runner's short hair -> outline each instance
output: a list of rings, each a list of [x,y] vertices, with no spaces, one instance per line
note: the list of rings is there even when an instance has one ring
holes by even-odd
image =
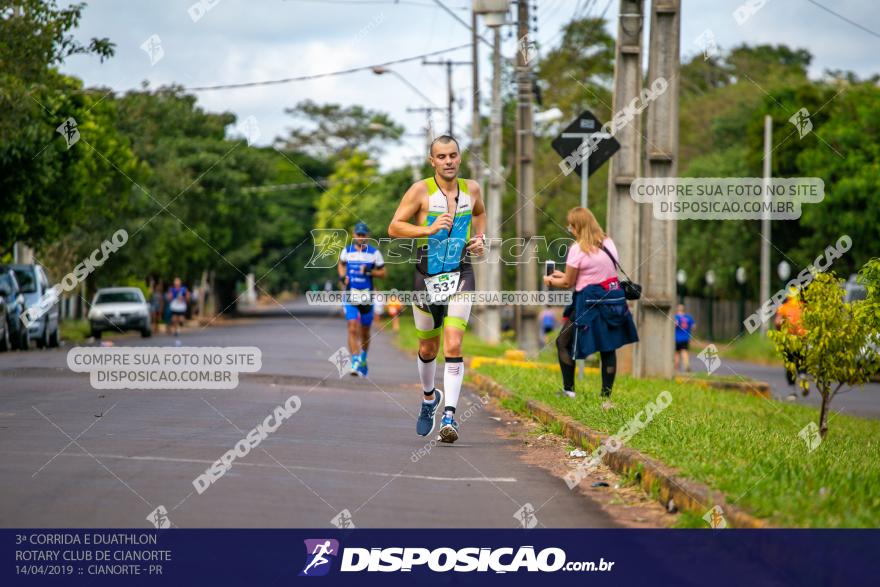
[[[433,147],[435,143],[447,144],[451,142],[454,142],[459,153],[461,152],[460,146],[457,140],[451,135],[447,134],[443,134],[435,138],[431,143],[429,149],[429,154],[433,156]]]

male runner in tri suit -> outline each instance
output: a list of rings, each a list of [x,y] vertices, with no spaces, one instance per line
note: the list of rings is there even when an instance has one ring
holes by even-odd
[[[380,251],[366,242],[369,235],[369,229],[365,223],[359,221],[354,228],[352,242],[341,252],[338,267],[339,278],[351,298],[349,303],[344,304],[345,314],[348,326],[348,345],[352,357],[351,376],[368,376],[367,355],[370,338],[370,329],[373,319],[373,305],[370,297],[373,286],[373,278],[385,277],[384,260]]]
[[[485,210],[478,182],[457,178],[461,161],[459,146],[453,137],[444,134],[433,141],[430,148],[429,161],[435,172],[434,176],[415,183],[407,190],[389,226],[389,235],[394,238],[415,238],[423,240],[414,276],[414,291],[441,294],[475,291],[473,268],[467,254],[478,256],[484,253]],[[414,319],[419,339],[418,368],[424,396],[417,424],[417,433],[425,437],[433,431],[435,414],[444,396],[434,387],[436,359],[441,331],[443,332],[445,365],[444,386],[446,397],[439,435],[441,441],[452,443],[459,438],[459,426],[454,417],[464,374],[461,345],[471,309],[471,301],[453,295],[444,303],[413,303]]]

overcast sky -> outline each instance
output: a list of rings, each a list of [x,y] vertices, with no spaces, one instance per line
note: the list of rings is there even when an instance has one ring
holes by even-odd
[[[107,86],[120,91],[139,87],[145,79],[153,87],[174,82],[189,87],[276,79],[328,72],[406,58],[469,43],[470,31],[430,0],[204,0],[199,8],[190,0],[89,0],[77,37],[108,36],[116,45],[116,56],[102,64],[94,57],[72,56],[62,69],[83,79],[87,86]],[[700,52],[695,40],[709,28],[722,49],[744,42],[751,44],[772,43],[807,49],[815,56],[810,74],[817,77],[826,69],[848,69],[863,77],[880,71],[880,12],[876,0],[820,0],[820,4],[852,22],[834,16],[810,0],[770,0],[740,25],[732,14],[742,4],[761,4],[760,0],[682,0],[682,57]],[[422,107],[425,101],[397,78],[362,72],[347,75],[272,86],[197,92],[200,105],[211,111],[231,110],[242,120],[254,115],[260,128],[260,144],[268,144],[292,125],[284,110],[302,99],[364,106],[387,111],[408,130],[403,145],[388,149],[381,167],[395,167],[423,153],[424,114],[408,113],[406,107]],[[561,26],[576,14],[605,15],[616,24],[618,0],[537,0],[537,40],[543,51],[559,43]],[[392,67],[441,107],[446,105],[445,68],[412,62]],[[462,101],[456,112],[456,126],[462,134],[470,121],[471,72],[469,67],[456,67],[453,84]],[[159,37],[164,54],[154,65],[141,47],[153,34]],[[488,46],[481,46],[481,73],[485,97],[489,94]],[[469,22],[469,0],[448,0],[443,4]],[[469,48],[432,58],[470,59]],[[516,52],[516,38],[505,39],[504,54],[511,57]],[[447,124],[445,113],[434,114],[435,129],[444,130]]]

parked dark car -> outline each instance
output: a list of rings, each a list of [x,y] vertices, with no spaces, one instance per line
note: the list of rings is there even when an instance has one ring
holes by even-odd
[[[38,306],[41,299],[51,289],[45,269],[40,264],[14,264],[9,266],[14,272],[22,293],[25,299],[26,310]],[[60,339],[60,325],[58,304],[54,303],[51,308],[37,319],[29,322],[27,330],[30,340],[35,340],[39,348],[52,347],[58,347]]]
[[[5,298],[0,297],[0,352],[4,352],[11,349],[10,333],[10,329],[7,318],[8,313]]]
[[[0,297],[5,301],[6,311],[6,321],[10,345],[13,349],[26,350],[29,342],[27,329],[21,318],[26,308],[24,295],[21,291],[13,270],[5,267],[0,267]]]

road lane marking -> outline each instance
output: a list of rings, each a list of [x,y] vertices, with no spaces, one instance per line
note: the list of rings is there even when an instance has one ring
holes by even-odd
[[[510,477],[450,477],[410,474],[388,473],[376,471],[364,471],[294,465],[281,465],[266,463],[237,462],[234,466],[269,468],[284,470],[284,468],[320,472],[349,474],[437,481],[467,482],[510,483],[518,482],[516,478]],[[133,456],[95,453],[96,457],[108,459],[196,464],[212,465],[214,461],[199,459],[194,459],[154,456]],[[17,455],[44,455],[51,456],[53,453],[16,451],[0,451],[0,454]],[[64,453],[58,457],[81,458],[89,455]]]

